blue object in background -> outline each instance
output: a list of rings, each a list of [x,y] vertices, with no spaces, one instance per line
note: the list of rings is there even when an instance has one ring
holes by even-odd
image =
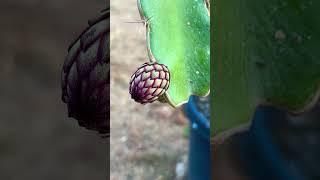
[[[206,118],[204,114],[198,110],[196,104],[195,100],[196,96],[192,96],[189,101],[184,107],[185,114],[186,114],[190,122],[190,136],[189,140],[190,140],[188,168],[188,180],[210,180],[210,120]]]
[[[271,131],[272,126],[276,126],[282,121],[286,118],[286,112],[277,109],[272,107],[258,107],[253,118],[252,124],[249,131],[241,139],[241,162],[244,162],[243,167],[245,167],[254,180],[300,180],[305,179],[296,168],[295,171],[290,164],[285,158],[282,153],[280,149],[277,145]]]

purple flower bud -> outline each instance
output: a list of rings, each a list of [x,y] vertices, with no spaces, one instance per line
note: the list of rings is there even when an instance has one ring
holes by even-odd
[[[138,69],[131,77],[130,83],[130,87],[129,91],[131,95],[131,98],[135,100],[137,102],[142,103],[140,104],[150,103],[156,100],[162,95],[163,95],[168,88],[169,87],[170,79],[170,74],[168,69],[165,65],[154,62],[152,63],[146,63],[144,64],[140,67]]]
[[[110,17],[109,10],[104,10],[98,17],[93,20],[89,21],[89,25],[77,39],[70,45],[67,56],[64,63],[61,77],[62,99],[68,106],[68,115],[78,120],[79,125],[86,127],[87,129],[91,129],[107,135],[109,134],[109,98],[110,73],[109,66],[110,62],[109,55],[109,37],[110,27],[108,22]]]

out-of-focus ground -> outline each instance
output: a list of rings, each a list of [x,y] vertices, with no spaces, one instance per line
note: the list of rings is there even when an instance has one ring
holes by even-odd
[[[176,179],[176,167],[182,167],[186,168],[186,164],[188,144],[188,140],[183,134],[184,129],[187,125],[187,122],[180,110],[176,110],[170,107],[166,104],[156,103],[145,105],[141,105],[133,101],[129,95],[129,81],[132,73],[142,64],[147,61],[145,27],[140,23],[125,23],[128,22],[140,20],[140,16],[137,9],[136,0],[129,0],[125,1],[111,1],[111,105],[111,165],[110,169],[111,173],[111,180],[118,180],[145,179],[149,180],[166,179]]]
[[[79,0],[75,1],[69,0],[23,0],[19,1],[1,0],[0,5],[0,134],[0,180],[9,180],[27,179],[36,180],[86,180],[90,179],[97,180],[106,179],[107,169],[106,165],[107,145],[97,134],[79,127],[76,121],[67,117],[66,105],[62,103],[60,88],[60,70],[70,42],[87,26],[87,20],[97,15],[99,11],[105,7],[105,1],[99,0]]]

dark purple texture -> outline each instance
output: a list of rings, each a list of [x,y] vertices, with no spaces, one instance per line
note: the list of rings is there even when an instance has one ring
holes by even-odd
[[[137,102],[142,103],[140,104],[150,103],[156,100],[162,95],[163,95],[168,88],[169,86],[170,78],[170,74],[168,69],[165,65],[156,63],[157,62],[152,62],[154,63],[145,63],[140,67],[138,69],[132,76],[130,82],[130,87],[129,91],[131,95],[131,98],[135,100]]]
[[[68,54],[65,60],[61,76],[62,95],[62,99],[68,106],[68,115],[78,120],[79,125],[103,134],[109,135],[109,121],[110,117],[109,108],[110,75],[109,40],[109,31],[110,33],[109,19],[110,15],[108,10],[103,10],[99,16],[88,22],[88,26],[70,46],[68,50]]]

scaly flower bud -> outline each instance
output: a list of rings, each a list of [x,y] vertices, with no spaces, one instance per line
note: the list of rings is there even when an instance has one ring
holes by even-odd
[[[168,88],[169,87],[170,75],[168,68],[165,65],[154,62],[152,63],[145,63],[140,67],[138,69],[132,76],[130,82],[130,87],[129,91],[131,95],[131,98],[135,100],[137,102],[142,103],[140,104],[150,103],[156,100],[162,95],[163,95]]]
[[[89,27],[85,29],[81,35],[70,45],[63,67],[61,79],[62,93],[62,99],[68,106],[68,111],[69,117],[72,117],[78,120],[79,125],[83,126],[89,129],[95,130],[108,136],[109,132],[109,87],[110,83],[109,76],[110,73],[109,68],[109,32],[110,32],[108,20],[110,16],[108,9],[102,12],[101,15],[93,20],[89,21]]]

